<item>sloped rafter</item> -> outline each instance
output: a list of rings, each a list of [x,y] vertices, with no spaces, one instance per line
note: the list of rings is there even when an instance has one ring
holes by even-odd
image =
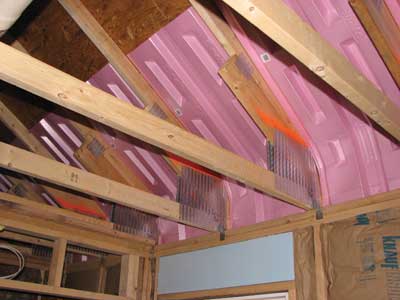
[[[219,71],[220,76],[230,88],[244,108],[265,136],[272,142],[274,138],[273,129],[274,125],[265,123],[260,116],[261,112],[276,123],[284,124],[287,129],[296,136],[300,136],[294,126],[274,94],[253,62],[233,31],[227,23],[213,0],[190,0],[191,4],[209,28],[228,54],[230,58],[222,67]]]
[[[393,50],[390,46],[383,33],[375,21],[366,4],[364,0],[350,0],[349,3],[358,17],[378,51],[399,88],[400,88],[400,59],[396,59],[395,53],[391,50]],[[389,23],[394,24],[393,28],[397,28],[399,35],[400,33],[400,28],[397,27],[394,20],[385,20]]]
[[[400,142],[400,109],[386,96],[381,92],[369,81],[344,57],[307,24],[281,0],[264,1],[260,0],[222,0],[228,5],[289,52],[313,72],[339,92],[353,104],[365,113],[385,130]]]
[[[309,206],[280,191],[275,188],[275,175],[265,169],[250,162],[231,152],[221,148],[201,138],[129,104],[118,100],[114,97],[77,79],[4,44],[0,44],[0,78],[46,99],[111,127],[136,138],[203,166],[209,169],[243,183],[249,187],[254,188],[288,203],[309,210]]]
[[[164,113],[166,120],[178,126],[182,126],[180,122],[176,117],[169,109],[163,101],[138,70],[92,15],[86,7],[78,0],[59,0],[59,2],[97,48],[105,57],[135,94],[145,105],[145,110],[150,111],[156,106]],[[165,156],[164,157],[168,164],[178,173],[180,169],[180,165],[175,161]]]

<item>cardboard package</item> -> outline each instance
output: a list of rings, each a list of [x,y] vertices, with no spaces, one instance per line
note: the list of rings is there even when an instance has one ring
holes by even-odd
[[[347,220],[323,225],[321,229],[325,268],[328,284],[329,300],[352,300],[356,299],[369,300],[400,300],[400,258],[399,254],[400,248],[400,209],[391,209],[368,214],[363,214]]]

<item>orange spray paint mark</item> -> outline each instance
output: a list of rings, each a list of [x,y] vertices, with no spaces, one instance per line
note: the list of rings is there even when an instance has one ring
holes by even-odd
[[[290,138],[299,144],[305,147],[307,147],[308,146],[305,140],[300,136],[293,130],[284,125],[282,122],[274,118],[269,116],[262,111],[261,109],[257,108],[256,107],[256,111],[258,115],[262,120],[268,126],[276,129],[283,133]]]
[[[106,215],[104,213],[96,211],[97,210],[91,209],[89,208],[84,205],[81,205],[73,204],[63,199],[59,198],[55,198],[56,202],[60,204],[63,208],[70,209],[70,210],[84,214],[89,215],[103,219],[106,219]]]
[[[222,175],[219,174],[215,172],[188,160],[178,156],[172,153],[167,153],[167,156],[172,159],[183,165],[187,167],[189,167],[199,172],[200,173],[210,176],[220,179],[222,179]]]

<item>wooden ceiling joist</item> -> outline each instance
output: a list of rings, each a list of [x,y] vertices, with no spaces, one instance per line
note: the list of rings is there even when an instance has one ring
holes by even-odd
[[[133,106],[54,68],[4,44],[0,44],[0,78],[10,83],[46,99],[141,140],[198,164],[223,175],[232,178],[249,186],[293,205],[310,210],[309,206],[280,191],[275,188],[275,175],[261,167],[178,127]]]
[[[36,178],[57,185],[128,207],[132,208],[173,221],[210,231],[216,230],[188,221],[180,220],[180,204],[176,202],[109,179],[97,175],[41,156],[7,144],[0,142],[0,167]]]
[[[120,296],[102,294],[85,291],[52,286],[14,280],[0,279],[0,289],[4,290],[24,292],[28,292],[34,294],[46,295],[55,296],[72,299],[91,300],[131,300],[131,298]]]
[[[62,220],[64,224],[80,227],[89,230],[94,230],[102,233],[106,235],[122,238],[136,242],[154,245],[155,241],[144,237],[125,233],[114,230],[114,226],[111,222],[88,216],[66,210],[61,208],[53,207],[49,205],[37,203],[25,197],[21,197],[6,193],[0,193],[0,207],[7,209],[11,208],[17,210],[22,215],[32,216],[56,222]],[[0,238],[4,236],[0,233]]]
[[[42,156],[51,159],[55,159],[52,155],[36,138],[25,126],[18,118],[8,107],[0,97],[0,120],[13,132],[16,137],[26,145],[29,150]],[[105,217],[105,215],[102,210],[94,200],[89,199],[60,190],[54,188],[50,186],[42,186],[46,192],[56,200],[58,199],[66,201],[75,205],[83,206],[90,209],[91,211],[95,212],[97,216]]]
[[[368,80],[342,55],[335,49],[281,0],[264,1],[260,0],[222,0],[228,5],[257,27],[301,62],[308,68],[340,93],[400,142],[400,109]]]
[[[4,143],[0,143],[0,167],[21,173],[58,185],[110,201],[116,203],[175,221],[179,221],[179,204],[175,202],[108,179],[79,169],[41,156]]]

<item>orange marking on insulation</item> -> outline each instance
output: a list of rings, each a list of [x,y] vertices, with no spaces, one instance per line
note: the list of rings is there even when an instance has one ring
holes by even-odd
[[[170,158],[187,167],[189,167],[201,173],[220,179],[222,179],[222,175],[219,174],[215,172],[197,164],[193,162],[178,156],[172,153],[169,153],[168,151],[167,156]]]
[[[282,122],[274,118],[269,116],[262,111],[261,109],[257,108],[256,107],[256,111],[258,115],[266,125],[267,125],[278,130],[299,144],[305,147],[307,147],[308,146],[305,140],[300,136],[293,130],[284,125]]]
[[[88,215],[94,216],[102,219],[106,219],[106,215],[105,214],[89,208],[84,205],[79,205],[73,204],[63,199],[59,198],[55,198],[56,202],[60,204],[63,208],[69,209],[73,211]]]

